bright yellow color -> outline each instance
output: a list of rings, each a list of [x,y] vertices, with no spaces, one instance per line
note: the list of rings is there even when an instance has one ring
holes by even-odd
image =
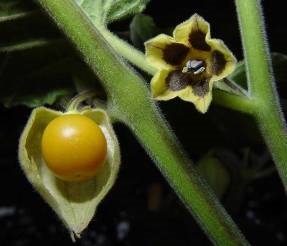
[[[41,143],[43,157],[47,165],[54,175],[63,180],[68,181],[81,181],[86,180],[96,175],[106,158],[107,152],[107,143],[104,135],[100,127],[96,123],[86,116],[78,114],[65,114],[56,118],[50,122],[44,131]]]
[[[163,51],[166,46],[171,44],[175,42],[174,41],[173,38],[165,34],[160,34],[149,41],[148,41],[144,44],[150,48],[146,49],[146,55],[150,63],[160,69],[168,69],[173,68],[173,66],[169,64],[168,64],[162,59],[163,53]]]
[[[168,75],[171,70],[167,70],[163,69],[163,70],[158,71],[154,76],[151,81],[151,84],[152,96],[158,100],[169,100],[175,98],[178,94],[179,93],[168,90],[165,84],[165,81]]]
[[[173,34],[174,39],[178,42],[184,43],[185,45],[190,46],[189,42],[188,41],[188,34],[192,32],[192,31],[196,29],[200,29],[202,31],[206,34],[205,39],[207,42],[210,40],[210,27],[209,23],[202,18],[202,17],[197,14],[194,14],[191,18],[180,24],[174,29]]]

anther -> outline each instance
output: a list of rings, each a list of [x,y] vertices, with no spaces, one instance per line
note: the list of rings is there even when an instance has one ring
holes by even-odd
[[[193,59],[195,60],[188,60],[185,66],[182,71],[183,72],[191,72],[196,75],[201,73],[205,71],[204,61],[200,60],[199,60]]]

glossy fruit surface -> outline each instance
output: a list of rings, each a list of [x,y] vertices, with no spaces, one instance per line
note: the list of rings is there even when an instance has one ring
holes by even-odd
[[[65,114],[54,119],[48,124],[44,131],[41,143],[42,155],[49,169],[59,178],[66,181],[81,181],[86,180],[96,175],[101,166],[105,162],[107,151],[107,143],[104,135],[100,127],[92,120],[84,115],[76,114]]]

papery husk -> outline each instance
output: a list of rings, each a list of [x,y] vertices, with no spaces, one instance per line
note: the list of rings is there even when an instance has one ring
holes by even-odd
[[[97,175],[87,181],[77,182],[69,182],[63,181],[55,177],[47,167],[41,153],[41,140],[43,132],[50,121],[59,116],[65,113],[42,107],[34,109],[21,136],[19,146],[19,161],[26,177],[43,198],[52,208],[63,222],[66,227],[74,234],[79,237],[82,231],[86,228],[93,217],[99,204],[103,199],[114,184],[118,174],[120,162],[120,155],[119,144],[108,116],[104,110],[98,109],[86,109],[78,113],[88,117],[98,124],[105,136],[107,141],[107,155],[106,162],[99,171]]]

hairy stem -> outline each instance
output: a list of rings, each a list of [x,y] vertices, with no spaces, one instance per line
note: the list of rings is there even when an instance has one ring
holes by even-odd
[[[132,69],[127,66],[107,44],[99,31],[93,25],[75,2],[70,0],[37,0],[51,16],[66,35],[74,44],[83,58],[93,71],[101,80],[108,94],[110,101],[110,110],[116,118],[117,117],[128,125],[140,141],[166,177],[179,196],[193,214],[212,241],[218,245],[246,245],[248,244],[238,229],[224,209],[220,204],[213,194],[197,174],[189,161],[182,152],[180,147],[158,110],[151,100],[149,99],[150,95],[143,81]]]
[[[249,114],[253,114],[255,109],[254,108],[253,100],[251,98],[242,96],[235,95],[218,89],[213,92],[213,99],[215,103],[221,106],[235,110],[240,112]]]
[[[279,99],[275,86],[271,62],[269,49],[265,32],[263,15],[261,6],[259,0],[236,0],[237,9],[243,45],[244,49],[244,53],[247,71],[247,76],[250,87],[253,100],[256,107],[256,111],[254,111],[254,115],[271,153],[285,188],[287,191],[287,135],[286,126],[283,115],[280,108]]]
[[[135,48],[131,45],[118,37],[114,34],[105,28],[107,27],[102,27],[100,30],[105,39],[109,42],[109,43],[117,52],[131,63],[143,71],[151,75],[155,74],[158,70],[153,66],[147,62],[143,53]]]

